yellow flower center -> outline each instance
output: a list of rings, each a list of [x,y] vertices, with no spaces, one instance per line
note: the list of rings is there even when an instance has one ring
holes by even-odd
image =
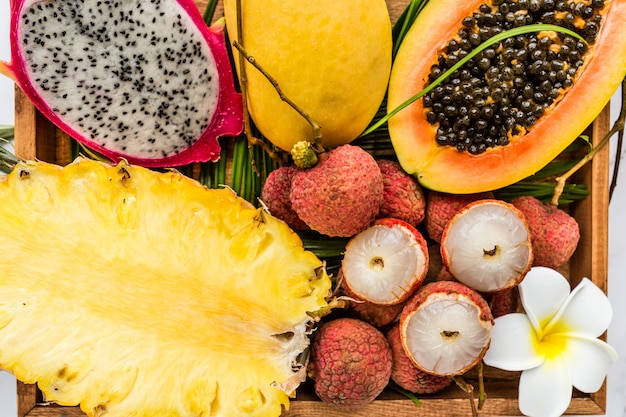
[[[545,334],[542,338],[537,340],[537,344],[536,349],[538,353],[542,356],[547,359],[553,358],[558,356],[565,352],[567,345],[567,337],[562,334],[554,334]]]

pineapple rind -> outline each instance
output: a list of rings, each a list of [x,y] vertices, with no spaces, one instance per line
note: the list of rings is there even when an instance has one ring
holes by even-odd
[[[37,382],[48,399],[64,405],[78,405],[89,415],[126,416],[278,416],[289,403],[289,395],[273,385],[294,375],[292,364],[308,344],[307,325],[310,313],[324,307],[331,284],[320,260],[302,247],[299,237],[282,222],[236,196],[230,189],[210,190],[176,172],[158,173],[123,163],[113,166],[80,158],[65,168],[41,162],[20,163],[12,173],[0,180],[0,266],[0,366],[28,384]]]

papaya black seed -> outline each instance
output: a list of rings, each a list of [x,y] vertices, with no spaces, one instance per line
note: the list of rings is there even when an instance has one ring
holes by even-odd
[[[437,142],[443,146],[451,146],[461,151],[480,153],[491,147],[507,145],[512,136],[528,130],[543,116],[545,109],[561,97],[565,91],[573,85],[578,69],[583,65],[588,48],[586,44],[566,34],[531,33],[507,38],[499,43],[484,50],[455,72],[425,97],[423,102],[429,123],[439,126]],[[492,0],[480,4],[477,9],[462,20],[454,36],[437,58],[437,64],[432,66],[427,80],[433,82],[481,43],[504,30],[533,23],[552,23],[577,31],[589,43],[593,42],[600,28],[605,0]],[[578,23],[581,18],[585,24]]]

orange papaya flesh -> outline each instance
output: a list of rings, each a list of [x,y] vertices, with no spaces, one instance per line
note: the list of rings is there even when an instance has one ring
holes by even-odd
[[[463,194],[495,190],[517,182],[537,172],[560,153],[589,126],[608,102],[626,74],[626,32],[623,27],[626,20],[626,0],[606,1],[602,13],[602,20],[594,40],[589,43],[582,66],[576,72],[573,84],[569,88],[560,88],[560,96],[548,106],[534,124],[515,133],[509,132],[507,145],[489,147],[483,152],[474,154],[438,144],[436,138],[439,122],[432,124],[426,118],[427,111],[421,98],[392,117],[388,123],[391,140],[400,163],[406,171],[416,176],[420,183],[427,188],[444,192]],[[430,70],[450,40],[457,37],[464,18],[473,14],[485,1],[430,0],[403,41],[393,65],[388,92],[388,112],[428,86]]]

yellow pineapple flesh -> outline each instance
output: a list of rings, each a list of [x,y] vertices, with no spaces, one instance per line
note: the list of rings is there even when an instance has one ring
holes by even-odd
[[[89,416],[278,416],[289,403],[290,391],[281,383],[298,378],[297,357],[308,345],[312,313],[325,307],[331,284],[320,260],[302,247],[301,239],[283,223],[238,197],[230,189],[210,190],[176,172],[159,173],[122,163],[115,166],[80,158],[65,167],[39,162],[21,163],[0,181],[0,365],[25,383],[37,383],[48,400],[64,405],[78,405]]]

